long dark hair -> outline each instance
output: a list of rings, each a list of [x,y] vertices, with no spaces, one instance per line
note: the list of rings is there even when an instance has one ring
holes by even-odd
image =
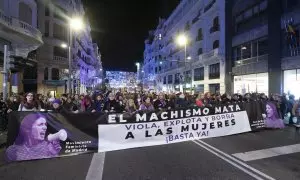
[[[32,109],[34,108],[38,109],[39,106],[36,100],[35,94],[31,92],[29,92],[25,94],[23,102],[21,102],[23,106],[27,109]],[[31,103],[28,102],[27,99],[28,94],[32,94],[33,95],[33,99]]]
[[[44,115],[40,113],[33,113],[26,115],[23,119],[20,125],[19,133],[15,141],[15,144],[18,145],[23,145],[26,141],[27,139],[31,138],[31,134],[32,127],[36,120],[40,118],[44,118],[46,119]]]
[[[90,106],[92,106],[92,100],[90,96],[86,95],[87,96],[84,96],[81,106],[81,107],[83,111],[87,111],[85,110]],[[89,104],[86,103],[89,102]]]

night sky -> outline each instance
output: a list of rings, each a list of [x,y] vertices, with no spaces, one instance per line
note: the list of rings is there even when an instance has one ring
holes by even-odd
[[[168,17],[181,0],[83,0],[86,13],[91,25],[93,41],[97,43],[101,52],[103,65],[105,70],[113,70],[136,71],[135,62],[139,61],[143,62],[144,41],[148,35],[148,31],[157,27],[159,17]]]

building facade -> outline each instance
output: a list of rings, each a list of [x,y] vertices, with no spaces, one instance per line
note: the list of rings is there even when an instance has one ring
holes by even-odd
[[[26,76],[24,71],[31,69],[31,74],[36,77],[36,69],[31,66],[35,66],[36,62],[35,50],[43,44],[42,35],[38,29],[37,14],[37,4],[35,0],[0,0],[0,38],[1,64],[3,68],[3,55],[4,45],[8,46],[8,52],[10,56],[19,56],[25,58],[29,58],[28,64],[32,65],[24,68],[21,72],[15,73],[11,73],[9,76],[8,82],[3,82],[3,78],[1,74],[0,80],[0,84],[1,90],[3,87],[3,83],[9,88],[8,92],[18,93],[24,90],[25,83],[26,82],[22,81],[24,76]],[[1,71],[4,69],[1,67]]]
[[[282,0],[278,1],[270,0],[264,0],[242,1],[238,0],[233,2],[232,11],[232,45],[231,56],[232,62],[233,88],[235,93],[259,92],[267,94],[276,93],[293,93],[299,98],[300,94],[297,89],[300,87],[299,71],[300,63],[299,44],[300,0]]]
[[[54,0],[50,1],[39,1],[38,4],[39,11],[38,18],[40,24],[39,28],[43,34],[44,45],[37,50],[37,57],[39,61],[38,66],[37,89],[38,93],[55,95],[69,92],[68,89],[68,85],[67,81],[69,72],[70,71],[72,80],[71,85],[71,92],[80,94],[85,93],[90,90],[100,82],[98,78],[102,79],[102,70],[101,55],[97,45],[92,42],[91,34],[90,33],[91,29],[87,19],[83,17],[86,15],[81,0]],[[61,44],[69,44],[70,27],[69,22],[71,17],[81,17],[84,21],[84,28],[79,31],[72,31],[71,58],[71,63],[72,67],[69,71],[68,48],[63,48]]]
[[[155,30],[149,32],[149,38],[145,41],[144,62],[144,81],[145,89],[152,89],[157,91],[174,92],[190,92],[201,93],[209,91],[215,93],[219,92],[224,94],[225,90],[225,1],[209,0],[183,0],[166,20],[160,18],[159,24]],[[185,47],[179,46],[176,42],[178,36],[183,34],[188,39]]]

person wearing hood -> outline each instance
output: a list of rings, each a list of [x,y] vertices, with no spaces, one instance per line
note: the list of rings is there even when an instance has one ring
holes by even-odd
[[[54,99],[56,100],[52,101],[52,106],[51,111],[57,113],[61,113],[63,109],[61,105],[61,103],[62,103],[60,99]]]

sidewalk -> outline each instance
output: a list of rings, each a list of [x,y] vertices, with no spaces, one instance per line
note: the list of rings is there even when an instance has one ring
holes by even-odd
[[[7,131],[1,131],[0,134],[0,166],[4,165],[5,164],[4,155],[6,143],[7,137]]]
[[[1,131],[0,134],[0,150],[4,148],[5,148],[6,143],[7,139],[7,131]]]

